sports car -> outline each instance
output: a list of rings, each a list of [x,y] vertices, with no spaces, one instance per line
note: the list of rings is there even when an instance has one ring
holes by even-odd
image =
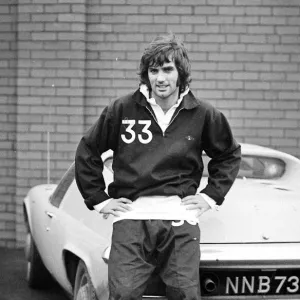
[[[300,299],[300,160],[286,153],[256,145],[242,144],[242,161],[238,176],[225,201],[217,210],[210,210],[201,216],[199,222],[201,232],[200,282],[202,299]],[[74,179],[74,162],[63,176],[58,184],[45,184],[36,186],[30,189],[24,200],[24,216],[27,229],[25,252],[27,263],[27,280],[30,287],[41,288],[50,284],[53,278],[60,284],[70,298],[75,300],[86,299],[108,300],[108,267],[112,228],[112,216],[106,216],[87,209]],[[144,297],[165,299],[165,285],[154,271],[150,280]],[[112,163],[113,153],[108,151],[102,155],[104,163],[104,175],[107,186],[113,179]],[[199,190],[207,184],[208,171],[205,167]],[[206,166],[210,158],[203,153],[203,161]]]

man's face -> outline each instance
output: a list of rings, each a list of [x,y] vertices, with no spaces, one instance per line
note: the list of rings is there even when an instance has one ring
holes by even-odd
[[[178,97],[179,87],[177,86],[178,78],[178,71],[173,61],[166,62],[161,66],[153,66],[148,68],[148,76],[152,91],[152,96],[157,100],[170,100],[174,98],[176,103]]]

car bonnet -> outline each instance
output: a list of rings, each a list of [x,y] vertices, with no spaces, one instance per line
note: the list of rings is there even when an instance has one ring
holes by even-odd
[[[300,210],[300,192],[274,181],[265,181],[246,179],[237,179],[233,187],[228,194],[222,206],[216,211],[209,211],[205,213],[200,217],[201,243],[262,243],[285,242],[300,242],[300,220],[299,216]]]

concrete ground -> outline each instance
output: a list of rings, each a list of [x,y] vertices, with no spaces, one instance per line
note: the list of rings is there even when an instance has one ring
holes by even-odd
[[[65,295],[60,287],[56,285],[46,290],[33,290],[28,287],[25,277],[26,271],[26,264],[23,249],[10,249],[0,248],[0,300],[28,300],[26,299],[35,300],[66,300],[68,299]]]

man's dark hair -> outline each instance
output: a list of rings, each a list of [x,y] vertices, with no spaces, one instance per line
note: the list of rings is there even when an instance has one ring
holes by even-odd
[[[191,68],[187,52],[187,50],[182,42],[179,41],[174,34],[168,34],[170,35],[156,37],[145,50],[142,56],[140,63],[139,73],[140,79],[140,84],[146,84],[150,92],[151,88],[148,76],[148,71],[149,67],[153,67],[162,66],[165,62],[169,62],[173,61],[179,73],[177,85],[179,87],[180,93],[184,91],[191,81]]]

